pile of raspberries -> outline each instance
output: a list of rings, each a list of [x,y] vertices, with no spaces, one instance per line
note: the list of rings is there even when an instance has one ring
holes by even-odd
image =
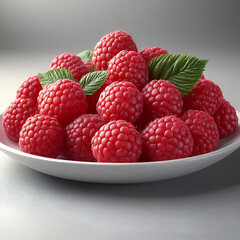
[[[170,81],[158,79],[149,81],[147,65],[153,58],[169,52],[159,47],[145,48],[139,51],[132,37],[124,31],[116,31],[103,36],[94,48],[92,62],[83,62],[81,58],[74,54],[64,53],[54,58],[50,65],[50,69],[66,68],[70,70],[76,81],[68,79],[61,79],[42,88],[38,75],[32,76],[23,82],[17,91],[16,98],[5,111],[3,115],[3,126],[8,137],[19,144],[21,151],[40,156],[78,161],[123,163],[171,160],[204,154],[215,150],[218,144],[219,138],[224,138],[235,132],[238,126],[238,119],[235,108],[225,99],[219,86],[211,80],[206,79],[203,74],[189,94],[181,98],[181,93]],[[78,82],[87,72],[108,70],[109,74],[103,85],[92,95],[86,97],[83,90]]]

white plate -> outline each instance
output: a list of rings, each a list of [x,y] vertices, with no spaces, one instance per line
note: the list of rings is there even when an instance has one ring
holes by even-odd
[[[157,162],[122,163],[103,163],[81,162],[58,159],[47,158],[29,154],[20,151],[18,145],[6,136],[2,124],[2,115],[0,115],[0,147],[5,153],[24,165],[43,173],[57,177],[80,181],[106,183],[127,183],[148,182],[155,181],[177,177],[192,173],[199,170],[207,167],[219,161],[229,155],[240,146],[240,124],[238,124],[238,128],[236,132],[227,138],[220,140],[217,150],[209,153],[197,156],[173,160]],[[239,120],[240,118],[240,113],[237,112]]]

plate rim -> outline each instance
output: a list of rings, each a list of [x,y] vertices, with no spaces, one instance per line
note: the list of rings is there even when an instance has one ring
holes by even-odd
[[[65,163],[71,165],[71,164],[75,165],[100,166],[117,166],[139,166],[158,165],[170,163],[175,163],[185,161],[196,161],[204,158],[213,157],[217,155],[220,155],[226,151],[234,151],[238,148],[240,147],[240,137],[239,140],[221,148],[208,153],[203,154],[195,156],[188,157],[176,159],[161,161],[138,162],[130,163],[119,163],[105,162],[107,163],[97,162],[79,161],[63,159],[59,158],[52,158],[40,156],[23,152],[21,150],[13,148],[5,144],[0,141],[0,148],[4,151],[18,155],[21,155],[22,157],[33,158],[33,159],[43,161],[57,163]],[[240,128],[240,113],[237,109],[236,111],[238,118],[238,128]],[[3,111],[0,115],[0,122],[2,123]],[[3,127],[1,123],[1,128],[4,128]],[[233,135],[229,136],[230,137]]]

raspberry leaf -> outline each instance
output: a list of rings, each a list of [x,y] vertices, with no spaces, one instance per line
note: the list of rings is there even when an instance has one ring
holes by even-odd
[[[75,81],[75,80],[70,70],[68,69],[60,68],[62,69],[53,69],[48,71],[44,73],[38,73],[39,80],[41,85],[43,88],[47,85],[57,81],[57,80],[64,79],[69,79]]]
[[[208,60],[202,59],[197,58],[197,57],[180,54],[175,55],[171,54],[165,54],[167,55],[162,55],[158,57],[153,58],[149,63],[147,67],[148,67],[149,77],[150,81],[154,79],[159,79],[168,80],[174,84],[181,93],[182,97],[183,96],[187,95],[200,78],[204,70]]]
[[[110,71],[94,71],[96,72],[92,72],[88,73],[82,77],[80,81],[80,85],[81,85],[86,96],[87,95],[91,95],[97,91],[102,85],[104,83],[108,76],[108,72]]]
[[[83,62],[91,62],[92,61],[93,53],[91,50],[85,50],[80,53],[76,55],[79,56]]]

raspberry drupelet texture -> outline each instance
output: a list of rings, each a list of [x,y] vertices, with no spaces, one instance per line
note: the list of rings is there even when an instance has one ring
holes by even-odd
[[[39,114],[37,114],[27,119],[20,133],[19,145],[21,151],[32,154],[47,157],[56,158],[61,152],[64,146],[64,133],[63,129],[61,125],[57,120],[57,119],[52,117],[46,116]]]
[[[163,54],[168,54],[168,51],[157,46],[149,48],[144,48],[139,52],[144,59],[147,65],[154,57],[158,57]]]
[[[123,50],[120,52],[110,60],[108,67],[109,72],[108,79],[111,81],[127,81],[131,82],[136,85],[139,90],[141,91],[142,89],[147,83],[149,79],[148,73],[147,66],[144,59],[142,58],[140,54],[134,51],[131,51]]]
[[[58,69],[62,68],[69,69],[71,72],[74,78],[78,83],[82,77],[83,76],[91,71],[84,63],[78,55],[68,53],[64,53],[60,55],[55,57],[52,61],[50,67],[52,69]]]
[[[222,102],[223,100],[223,95],[221,90],[219,86],[210,80],[206,79],[201,79],[203,80],[199,80],[193,88],[192,91],[187,94],[189,95],[184,96],[183,99],[184,104],[182,109],[186,110],[190,109],[203,111],[210,115],[213,115]]]
[[[97,111],[99,115],[100,115],[104,122],[108,122],[112,120],[117,120],[121,119],[133,123],[139,118],[142,113],[143,109],[143,100],[140,92],[135,85],[131,83],[126,81],[127,82],[114,82],[107,86],[100,95],[99,99],[97,103]]]
[[[137,162],[142,152],[142,143],[141,136],[131,123],[129,123],[123,120],[118,120],[116,121],[112,121],[102,126],[96,133],[92,139],[92,150],[94,155],[98,162],[103,162],[124,163]]]
[[[142,93],[144,104],[144,113],[149,119],[153,120],[156,118],[160,118],[169,115],[173,115],[178,116],[181,114],[183,103],[180,91],[176,88],[176,86],[169,81],[167,80],[152,80],[143,88],[141,93]]]
[[[92,153],[91,146],[91,140],[94,135],[104,124],[104,123],[98,114],[84,114],[76,119],[65,127],[65,148],[64,155],[69,159],[79,161],[89,161],[93,162],[96,161]]]
[[[39,92],[42,90],[42,87],[40,83],[39,79],[37,75],[35,75],[28,78],[28,79],[24,81],[18,89],[17,91],[16,98],[30,98],[34,100],[36,103]]]
[[[219,137],[219,134],[217,126],[215,122],[211,116],[206,113],[202,111],[196,110],[189,110],[187,111],[186,111],[182,114],[181,119],[185,121],[185,122],[189,128],[194,139],[193,155],[198,155],[210,152],[215,150],[217,146]]]
[[[6,135],[12,140],[16,142],[18,142],[19,138],[19,134],[21,130],[23,125],[28,118],[38,113],[38,109],[37,105],[35,101],[29,98],[25,99],[21,98],[18,98],[13,101],[6,110],[3,115],[3,126],[5,130]]]
[[[221,138],[227,137],[236,131],[238,126],[238,117],[235,109],[225,98],[217,110],[214,114],[213,117],[217,125],[219,131],[220,137]]]
[[[46,115],[57,118],[64,128],[68,123],[69,123],[79,116],[86,113],[88,108],[86,97],[82,88],[79,84],[69,79],[62,79],[64,80],[59,80],[53,83],[48,85],[40,91],[38,99],[38,107],[41,114]]]
[[[95,71],[93,63],[91,61],[87,61],[83,63],[85,64],[85,66],[91,71]]]
[[[188,157],[192,154],[193,146],[193,138],[187,125],[180,118],[173,116],[165,116],[167,117],[158,118],[148,124],[146,128],[142,132],[141,137],[142,135],[143,147],[143,158],[147,161],[159,161],[176,159],[181,158]]]
[[[138,50],[136,45],[131,36],[125,32],[118,30],[120,31],[111,32],[101,38],[99,42],[96,45],[93,52],[93,57],[92,62],[94,65],[96,70],[107,70],[109,61],[117,54],[122,50],[136,51],[137,52]]]

